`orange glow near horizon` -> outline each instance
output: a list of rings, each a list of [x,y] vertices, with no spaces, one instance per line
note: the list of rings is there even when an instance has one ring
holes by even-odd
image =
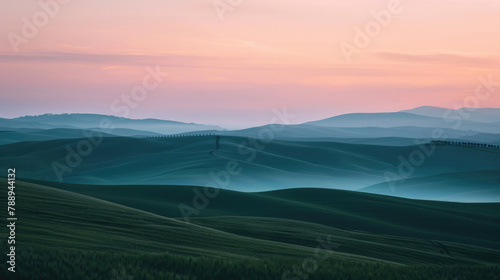
[[[374,112],[402,110],[425,105],[454,108],[475,92],[480,77],[493,76],[495,81],[500,81],[500,20],[500,2],[493,0],[472,1],[458,0],[414,1],[404,0],[326,1],[285,0],[271,1],[257,0],[245,1],[227,11],[221,20],[210,0],[181,1],[167,0],[125,1],[121,0],[99,1],[71,1],[67,4],[60,4],[46,25],[40,27],[32,38],[28,38],[14,50],[9,34],[23,35],[24,17],[30,22],[48,1],[21,0],[0,2],[1,25],[0,56],[0,90],[3,101],[0,105],[0,118],[30,114],[76,112],[115,114],[110,109],[111,102],[140,84],[146,72],[145,68],[158,66],[170,75],[132,111],[130,117],[141,118],[151,117],[183,121],[238,126],[266,124],[274,108],[286,108],[297,116],[296,123],[352,112]],[[373,14],[380,14],[396,3],[401,8],[400,13],[390,15],[390,19],[363,48],[355,45],[356,28],[363,29],[375,20]],[[481,103],[479,107],[500,107],[500,85],[496,93]],[[340,47],[344,42],[359,50],[347,60]]]

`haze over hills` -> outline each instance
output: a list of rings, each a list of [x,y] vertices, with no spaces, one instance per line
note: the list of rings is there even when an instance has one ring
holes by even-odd
[[[139,137],[156,136],[161,134],[150,132],[123,128],[107,129],[75,129],[65,128],[43,129],[22,129],[10,130],[8,128],[4,130],[0,130],[0,145],[5,144],[27,141],[43,141],[61,139],[81,138],[87,135],[95,134],[97,133],[103,137],[114,137],[118,136]]]
[[[412,109],[400,111],[403,112],[426,116],[441,118],[461,118],[461,119],[479,122],[490,123],[500,122],[500,108],[471,108],[449,109],[438,107],[427,106],[423,106]]]
[[[288,270],[318,253],[318,243],[332,248],[323,253],[328,256],[308,279],[332,279],[332,268],[336,278],[364,280],[370,274],[375,279],[444,279],[462,276],[472,279],[477,275],[491,279],[499,275],[500,243],[498,236],[500,221],[500,146],[500,135],[497,123],[484,121],[494,119],[492,111],[476,113],[473,120],[463,120],[458,130],[453,127],[454,118],[446,120],[432,115],[444,110],[439,108],[417,108],[412,112],[349,114],[303,124],[285,125],[273,124],[239,130],[222,130],[218,127],[151,119],[137,120],[90,114],[48,115],[0,120],[0,169],[16,168],[16,200],[23,222],[16,226],[20,242],[17,256],[26,266],[43,266],[37,276],[48,279],[110,279],[110,271],[121,269],[142,279],[284,279]],[[78,269],[66,266],[68,259],[80,265]],[[109,120],[113,127],[102,128],[101,120]],[[34,277],[21,270],[20,279]],[[6,204],[6,198],[2,195],[0,202]]]
[[[400,143],[407,143],[416,139],[432,139],[436,128],[444,129],[444,135],[450,139],[500,143],[500,124],[494,121],[500,121],[499,109],[478,109],[473,112],[461,109],[475,118],[465,118],[456,111],[448,119],[444,119],[438,115],[451,110],[435,107],[421,107],[410,110],[391,113],[361,113],[341,115],[322,120],[293,125],[287,125],[282,129],[273,132],[276,138],[287,140],[312,140],[320,138],[351,139],[390,138],[408,138]],[[258,132],[271,126],[267,125],[239,130],[222,131],[220,127],[205,125],[153,119],[130,119],[111,116],[92,114],[47,114],[38,116],[28,116],[11,119],[0,119],[0,131],[11,133],[0,136],[0,143],[9,143],[28,140],[37,141],[64,138],[69,138],[72,133],[78,138],[79,130],[87,130],[100,131],[110,135],[139,137],[178,134],[187,134],[196,132],[248,137],[258,137]],[[385,145],[384,141],[369,139],[367,143]],[[59,129],[66,129],[62,131],[53,130],[44,132],[41,130]],[[396,142],[389,140],[389,145]],[[71,132],[67,129],[75,129]]]
[[[464,118],[458,119],[434,117],[426,116],[403,112],[395,112],[393,113],[361,113],[347,114],[329,118],[322,120],[304,123],[309,125],[332,127],[378,127],[385,128],[410,126],[415,127],[449,128],[460,130],[471,130],[486,133],[500,133],[500,127],[499,127],[493,123],[487,123],[471,121]]]
[[[394,145],[394,138],[400,138],[397,145],[413,145],[424,140],[430,140],[436,137],[436,133],[441,135],[440,138],[451,140],[464,141],[493,142],[500,144],[500,134],[485,133],[469,130],[457,130],[450,128],[441,128],[436,132],[436,128],[430,127],[415,127],[411,126],[382,128],[384,127],[331,127],[302,124],[298,125],[287,125],[279,130],[273,130],[273,135],[276,139],[289,140],[314,140],[325,141],[329,139],[342,142],[350,143],[349,138],[356,142],[366,142],[367,144],[382,145]],[[271,125],[257,127],[240,130],[226,131],[219,132],[213,131],[207,131],[207,133],[215,133],[219,135],[224,135],[246,137],[253,137],[257,138],[262,131],[268,131],[273,129]]]
[[[220,131],[218,127],[152,119],[137,120],[92,114],[70,114],[31,116],[0,120],[0,126],[7,131],[0,131],[0,156],[3,166],[12,165],[25,166],[19,173],[25,178],[92,184],[169,184],[202,185],[213,184],[215,175],[224,170],[228,161],[236,161],[243,172],[237,176],[232,176],[227,187],[249,192],[303,187],[328,188],[371,191],[378,193],[414,198],[434,199],[429,194],[437,194],[426,188],[418,188],[421,193],[403,192],[404,186],[397,192],[379,189],[388,182],[387,173],[400,176],[403,160],[408,161],[411,154],[421,150],[421,145],[436,139],[455,141],[469,141],[500,145],[500,134],[490,133],[500,129],[494,122],[482,122],[486,116],[494,116],[500,109],[478,109],[474,111],[476,121],[463,120],[460,129],[453,129],[451,123],[435,116],[450,110],[436,107],[419,107],[407,112],[355,114],[347,114],[304,124],[276,126],[270,125],[240,130]],[[444,146],[425,156],[423,165],[412,167],[411,173],[401,179],[408,179],[405,184],[417,182],[419,178],[435,180],[433,186],[444,189],[438,199],[461,201],[498,201],[498,197],[487,190],[489,185],[496,192],[496,180],[474,186],[474,179],[466,180],[465,187],[475,189],[477,195],[466,196],[462,186],[454,185],[439,177],[452,173],[497,172],[500,168],[499,154],[479,150]],[[88,155],[82,156],[77,166],[66,169],[62,178],[53,167],[54,162],[64,164],[82,141],[88,141],[89,137],[105,137]],[[179,138],[155,138],[163,134],[185,134]],[[263,140],[259,138],[263,131],[271,132],[271,139]],[[112,124],[111,128],[98,128],[103,120]],[[221,135],[219,143],[215,136],[199,137],[208,134]],[[436,137],[436,128],[442,133]]]
[[[90,184],[142,184],[215,185],[222,188],[248,192],[265,191],[292,188],[325,188],[355,190],[419,199],[459,201],[500,201],[497,191],[500,184],[498,176],[490,176],[484,181],[480,174],[493,173],[500,171],[500,153],[492,148],[484,150],[457,146],[429,146],[430,141],[438,139],[461,142],[472,142],[500,145],[500,134],[479,132],[485,130],[492,132],[500,129],[494,122],[482,122],[486,116],[494,116],[500,109],[479,109],[473,112],[477,121],[464,120],[460,129],[452,129],[451,123],[435,116],[449,109],[433,107],[418,107],[409,112],[349,114],[297,125],[268,125],[240,130],[222,131],[217,127],[151,119],[138,120],[91,114],[69,114],[32,116],[0,120],[0,152],[1,166],[24,166],[18,173],[23,178]],[[237,163],[238,176],[225,176],[228,162]],[[90,154],[78,155],[79,143],[92,142]],[[422,164],[410,164],[415,153],[423,154]],[[107,120],[115,127],[99,128],[101,120]],[[461,174],[462,181],[458,183],[450,179],[451,174]],[[387,190],[388,183],[399,187]],[[177,136],[168,138],[158,137],[164,134]],[[263,132],[269,133],[263,140]]]
[[[92,114],[46,114],[37,116],[27,116],[11,119],[0,119],[0,128],[23,128],[46,129],[58,128],[89,129],[95,130],[104,129],[127,129],[143,131],[147,131],[160,134],[171,134],[204,130],[218,130],[221,128],[217,126],[202,125],[191,123],[185,123],[174,121],[154,119],[131,119],[120,117],[106,115]]]
[[[432,176],[454,172],[477,172],[485,170],[500,171],[500,153],[493,153],[461,147],[445,146],[383,146],[340,143],[325,141],[291,141],[275,140],[269,143],[251,143],[248,138],[228,136],[222,136],[218,141],[216,136],[190,136],[174,138],[143,138],[107,137],[87,155],[82,156],[78,166],[70,167],[66,164],[77,160],[76,152],[79,143],[87,139],[66,139],[37,142],[23,142],[0,146],[1,169],[11,166],[25,166],[18,171],[19,177],[26,178],[89,184],[151,184],[210,185],[227,189],[251,192],[291,188],[327,188],[355,190],[387,181]],[[472,177],[467,183],[469,187],[476,189],[477,196],[459,196],[454,200],[453,195],[464,194],[463,188],[458,186],[455,190],[451,185],[445,185],[450,201],[497,201],[498,197],[480,192],[489,189],[499,189],[494,178],[488,184],[477,185]],[[423,149],[433,152],[425,158],[423,164],[416,166],[409,164],[409,155]],[[237,174],[227,175],[227,165],[231,162],[236,165]],[[421,197],[431,195],[423,187]],[[399,194],[395,192],[389,195]]]
[[[500,48],[500,0],[466,1],[396,1],[288,0],[132,1],[69,0],[8,1],[0,1],[0,29],[4,35],[0,50],[0,183],[4,222],[0,244],[3,261],[1,280],[500,280]]]
[[[404,181],[390,181],[359,189],[359,191],[378,194],[395,196],[415,199],[449,201],[458,201],[467,202],[471,201],[480,202],[496,202],[500,201],[500,169],[487,170],[468,172],[443,173],[437,175],[409,178]]]

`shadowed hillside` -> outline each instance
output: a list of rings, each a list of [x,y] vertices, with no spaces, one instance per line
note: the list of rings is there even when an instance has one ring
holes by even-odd
[[[347,191],[320,189],[290,189],[260,193],[245,193],[223,190],[214,199],[210,199],[209,205],[198,214],[191,214],[188,218],[223,216],[267,217],[310,222],[332,227],[391,235],[397,235],[436,240],[442,240],[491,247],[500,249],[500,241],[498,237],[500,230],[500,203],[477,204],[473,203],[454,203],[414,200]],[[183,204],[193,207],[194,187],[182,186],[108,186],[63,184],[51,182],[39,182],[57,188],[113,202],[160,215],[185,220],[178,205]],[[204,188],[195,187],[202,192]]]
[[[335,275],[336,279],[366,279],[366,272],[376,279],[399,279],[403,276],[408,279],[442,279],[446,276],[459,277],[465,276],[470,277],[479,276],[494,280],[500,269],[494,265],[500,258],[500,251],[437,240],[426,240],[343,230],[333,227],[294,219],[266,218],[276,212],[273,208],[259,207],[262,216],[246,216],[238,218],[240,209],[250,207],[241,204],[241,200],[232,201],[240,207],[225,203],[219,210],[229,212],[232,216],[209,215],[204,218],[195,218],[192,224],[141,210],[150,203],[136,204],[137,208],[128,207],[68,191],[18,181],[16,188],[18,209],[17,216],[22,220],[17,227],[18,240],[23,240],[18,246],[19,271],[10,279],[30,279],[38,277],[44,279],[111,279],[118,273],[124,277],[136,277],[142,279],[281,279],[290,274],[294,265],[302,263],[305,258],[318,258],[318,267],[309,275],[311,279],[327,279]],[[300,190],[258,194],[239,194],[245,196],[261,196],[260,200],[288,201],[311,208],[308,195]],[[158,194],[146,189],[151,187],[136,186],[134,192],[114,192],[130,199],[139,199]],[[475,220],[486,223],[499,217],[479,213],[490,211],[487,205],[476,205],[477,209]],[[356,196],[367,196],[348,192],[331,191],[341,195],[336,198],[356,203]],[[353,209],[326,211],[333,223],[336,219],[335,212],[348,214]],[[59,185],[67,189],[84,190],[89,186]],[[226,200],[226,194],[237,200],[236,193],[226,192],[216,199]],[[165,187],[171,195],[186,187]],[[317,210],[328,208],[327,204],[316,205]],[[107,186],[100,186],[101,191],[110,191]],[[491,223],[491,228],[498,225],[498,221]],[[317,257],[318,248],[324,251]],[[0,273],[2,277],[6,276],[5,270]],[[1,183],[5,185],[6,179],[0,179]],[[6,203],[3,195],[0,203]],[[482,238],[476,230],[476,238]],[[37,267],[29,270],[25,267]]]
[[[393,177],[401,176],[399,170],[403,159],[407,161],[410,154],[423,148],[418,146],[385,146],[312,141],[285,141],[277,140],[267,143],[260,142],[256,139],[222,136],[216,152],[216,136],[205,136],[201,137],[157,138],[137,138],[107,137],[87,155],[81,156],[77,166],[67,166],[68,159],[75,161],[78,143],[87,139],[68,139],[37,142],[23,142],[0,146],[1,166],[7,164],[20,167],[18,173],[21,178],[26,178],[59,181],[58,173],[65,182],[99,184],[153,184],[210,185],[238,191],[260,191],[290,188],[329,188],[354,190],[377,184],[386,182],[388,171]],[[456,172],[471,172],[500,169],[500,155],[487,153],[481,151],[451,146],[440,146],[419,166],[415,166],[407,179]],[[235,165],[235,173],[229,176],[226,169],[229,162]],[[54,161],[58,164],[57,174],[54,170]],[[457,157],[464,159],[457,161]]]

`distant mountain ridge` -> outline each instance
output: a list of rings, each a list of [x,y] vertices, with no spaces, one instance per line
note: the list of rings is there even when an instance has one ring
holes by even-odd
[[[455,118],[459,117],[464,120],[480,122],[487,123],[491,123],[500,122],[500,108],[461,108],[456,110],[438,107],[428,106],[423,106],[412,109],[399,111],[401,112],[410,113],[425,116],[441,118]]]
[[[323,127],[351,128],[368,127],[391,128],[412,126],[413,127],[421,127],[444,128],[459,130],[469,130],[484,133],[500,133],[500,126],[495,123],[498,117],[492,114],[490,118],[491,122],[485,122],[473,121],[468,118],[462,117],[457,112],[451,111],[448,118],[429,116],[406,112],[370,113],[356,113],[340,115],[316,121],[307,122],[303,125],[311,125]],[[484,113],[481,116],[477,115],[476,118],[486,118]],[[448,110],[443,108],[443,110]]]
[[[175,121],[155,119],[132,119],[108,115],[92,114],[46,114],[35,116],[27,116],[10,119],[0,119],[0,128],[22,128],[45,129],[63,128],[78,129],[91,129],[95,130],[105,126],[110,126],[119,129],[127,129],[154,132],[160,134],[172,134],[206,130],[220,130],[221,128],[217,126],[197,124],[193,123],[186,123]],[[113,133],[108,131],[108,133]]]

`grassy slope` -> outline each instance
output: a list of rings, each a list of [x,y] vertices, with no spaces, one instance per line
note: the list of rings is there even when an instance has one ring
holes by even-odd
[[[208,173],[224,171],[229,160],[237,160],[242,173],[232,178],[228,188],[244,191],[261,191],[294,187],[320,187],[346,189],[356,189],[383,182],[385,170],[397,173],[400,156],[407,158],[414,151],[420,149],[416,146],[396,147],[323,142],[291,141],[274,141],[264,146],[263,150],[256,152],[255,158],[249,161],[250,154],[241,155],[238,151],[238,145],[249,139],[237,137],[222,137],[220,150],[214,153],[215,145],[215,137],[187,137],[183,138],[151,139],[115,138],[109,137],[89,155],[84,157],[82,163],[64,176],[65,182],[92,184],[168,184],[205,185],[212,180]],[[75,149],[80,139],[67,139],[39,142],[26,142],[0,146],[0,168],[6,168],[5,164],[21,167],[19,175],[25,178],[49,180],[58,180],[52,168],[52,162],[66,163],[67,145]],[[433,155],[425,159],[425,163],[414,170],[413,177],[428,176],[453,172],[469,172],[485,170],[500,169],[500,155],[453,147],[438,147]],[[457,161],[457,157],[464,159]]]
[[[331,236],[330,241],[340,244],[336,251],[410,265],[431,263],[440,265],[475,262],[489,264],[497,264],[500,260],[500,250],[489,250],[485,248],[447,242],[426,240],[353,231],[349,231],[307,222],[272,218],[231,216],[229,217],[213,217],[193,219],[193,223],[240,235],[275,241],[314,247],[317,243],[318,236]]]
[[[339,279],[365,279],[368,273],[376,279],[397,279],[403,275],[411,279],[441,279],[445,275],[494,275],[500,269],[493,267],[476,266],[446,267],[414,267],[402,269],[392,264],[438,264],[481,265],[494,263],[499,260],[500,252],[473,247],[447,243],[438,244],[420,240],[345,231],[326,226],[290,220],[257,218],[222,218],[197,219],[196,223],[204,226],[186,223],[139,210],[70,192],[18,181],[16,189],[17,217],[17,279],[109,279],[112,269],[123,271],[140,279],[188,279],[281,279],[282,273],[305,259],[314,255],[314,250],[318,245],[317,238],[332,235],[332,241],[342,244],[339,249],[331,252],[309,279],[331,279],[332,275]],[[238,230],[250,229],[239,234],[225,233]],[[0,203],[5,204],[6,200],[3,195]],[[4,279],[6,275],[4,269],[0,274]],[[5,185],[5,180],[0,178],[0,184]],[[442,251],[444,245],[449,254]],[[3,238],[2,247],[7,246]]]
[[[413,200],[348,191],[321,189],[290,189],[286,190],[261,193],[245,193],[221,190],[218,196],[210,200],[208,207],[191,217],[236,216],[277,218],[309,222],[350,230],[359,230],[368,232],[471,244],[500,249],[500,240],[497,236],[500,232],[500,203],[476,204],[453,203]],[[41,182],[54,187],[102,199],[168,217],[182,217],[179,207],[180,202],[193,208],[194,188],[183,186],[106,186],[65,184],[49,182]],[[198,188],[202,193],[204,188]]]
[[[310,249],[302,246],[288,245],[239,236],[184,222],[143,211],[78,194],[31,183],[18,182],[16,186],[16,193],[17,215],[19,222],[17,239],[22,240],[22,246],[45,246],[54,248],[67,249],[89,250],[103,252],[153,253],[166,252],[190,255],[220,256],[237,258],[246,257],[276,256],[295,257],[310,253]],[[1,178],[1,184],[6,185],[5,180]],[[1,202],[6,205],[6,199]]]

